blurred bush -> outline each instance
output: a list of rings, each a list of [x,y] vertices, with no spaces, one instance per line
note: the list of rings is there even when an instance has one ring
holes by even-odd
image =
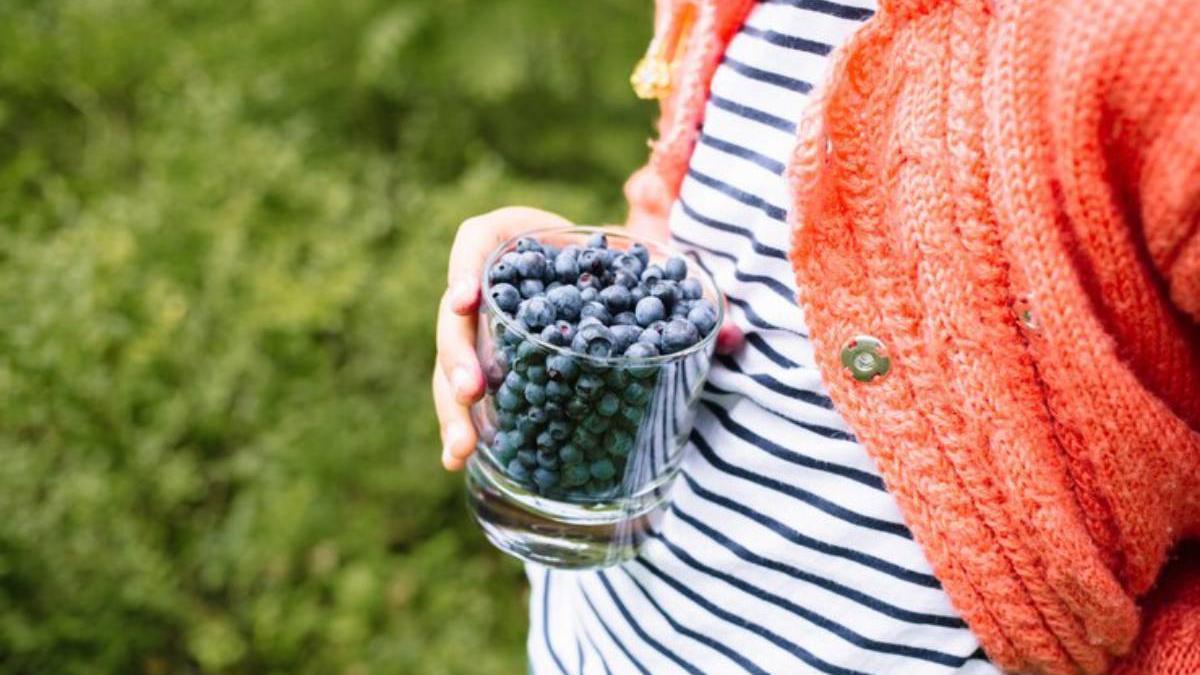
[[[651,112],[629,94],[626,77],[650,31],[649,0],[253,0],[6,0],[0,4],[0,388],[0,673],[398,673],[522,673],[525,615],[521,567],[492,551],[464,513],[460,476],[443,475],[427,386],[433,358],[433,318],[452,229],[468,215],[514,201],[545,206],[587,223],[620,218],[620,181],[644,156]]]

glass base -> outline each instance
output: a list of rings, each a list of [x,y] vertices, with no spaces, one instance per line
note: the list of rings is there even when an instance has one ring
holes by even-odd
[[[490,541],[503,551],[520,559],[559,569],[595,569],[608,567],[633,558],[661,515],[667,496],[665,487],[649,491],[638,497],[585,504],[546,499],[528,491],[508,478],[477,452],[467,463],[468,507]]]

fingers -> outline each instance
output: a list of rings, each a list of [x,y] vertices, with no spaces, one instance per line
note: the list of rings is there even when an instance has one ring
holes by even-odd
[[[744,335],[740,328],[731,321],[727,319],[720,328],[717,337],[716,351],[720,354],[730,354],[738,350],[742,345],[744,341]]]
[[[527,207],[507,207],[465,220],[458,230],[451,252],[448,270],[448,282],[451,310],[461,314],[473,313],[478,308],[480,279],[487,256],[502,242],[523,232],[553,227],[569,227],[571,222],[555,214]]]
[[[464,315],[454,312],[451,306],[451,294],[449,290],[444,296],[439,310],[436,334],[438,369],[442,374],[453,397],[461,405],[468,405],[482,396],[485,384],[475,351],[476,317],[475,313]]]
[[[470,418],[468,408],[460,403],[441,369],[434,369],[433,388],[435,407],[439,421],[440,430],[443,447],[441,457],[442,464],[447,470],[457,471],[463,468],[467,459],[474,450],[476,443],[476,433]]]

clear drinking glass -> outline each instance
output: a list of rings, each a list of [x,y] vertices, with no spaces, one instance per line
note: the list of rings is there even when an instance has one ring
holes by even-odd
[[[579,569],[607,567],[632,557],[658,517],[679,466],[682,448],[691,430],[699,394],[710,367],[716,340],[716,329],[686,351],[646,358],[584,356],[548,343],[520,328],[493,303],[486,272],[500,256],[515,249],[516,238],[497,247],[486,264],[476,350],[488,381],[487,395],[470,410],[481,441],[467,465],[468,506],[491,542],[510,555],[558,568]],[[581,227],[538,231],[522,235],[556,246],[581,245],[595,232],[605,232],[611,249],[625,250],[637,242],[647,247],[652,264],[680,254],[667,246],[610,229]],[[539,446],[563,477],[561,483],[545,490],[514,464],[520,452],[533,452]],[[546,384],[547,400],[539,405],[498,394],[510,369]],[[723,323],[723,302],[712,277],[688,258],[688,276],[699,280],[705,297],[718,309],[716,327]]]

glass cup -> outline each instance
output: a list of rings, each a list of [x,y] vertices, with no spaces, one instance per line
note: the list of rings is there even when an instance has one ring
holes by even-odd
[[[516,248],[517,237],[495,249],[485,267],[476,351],[488,382],[487,394],[470,410],[481,440],[467,465],[468,507],[492,543],[512,556],[557,568],[582,569],[607,567],[633,557],[660,515],[680,463],[682,449],[692,427],[701,388],[709,370],[716,343],[716,328],[685,351],[645,358],[585,356],[546,342],[520,327],[493,303],[486,272],[501,256]],[[580,227],[543,230],[522,234],[553,246],[583,245],[592,234],[604,232],[610,249],[622,251],[639,242],[648,249],[652,265],[681,254],[665,245],[611,229]],[[686,259],[688,276],[701,282],[703,296],[717,309],[716,327],[723,321],[723,303],[713,278],[692,260]],[[514,370],[522,382],[538,384],[540,393],[517,396],[504,382]],[[555,481],[534,480],[538,467],[546,470],[538,478],[556,477]]]

